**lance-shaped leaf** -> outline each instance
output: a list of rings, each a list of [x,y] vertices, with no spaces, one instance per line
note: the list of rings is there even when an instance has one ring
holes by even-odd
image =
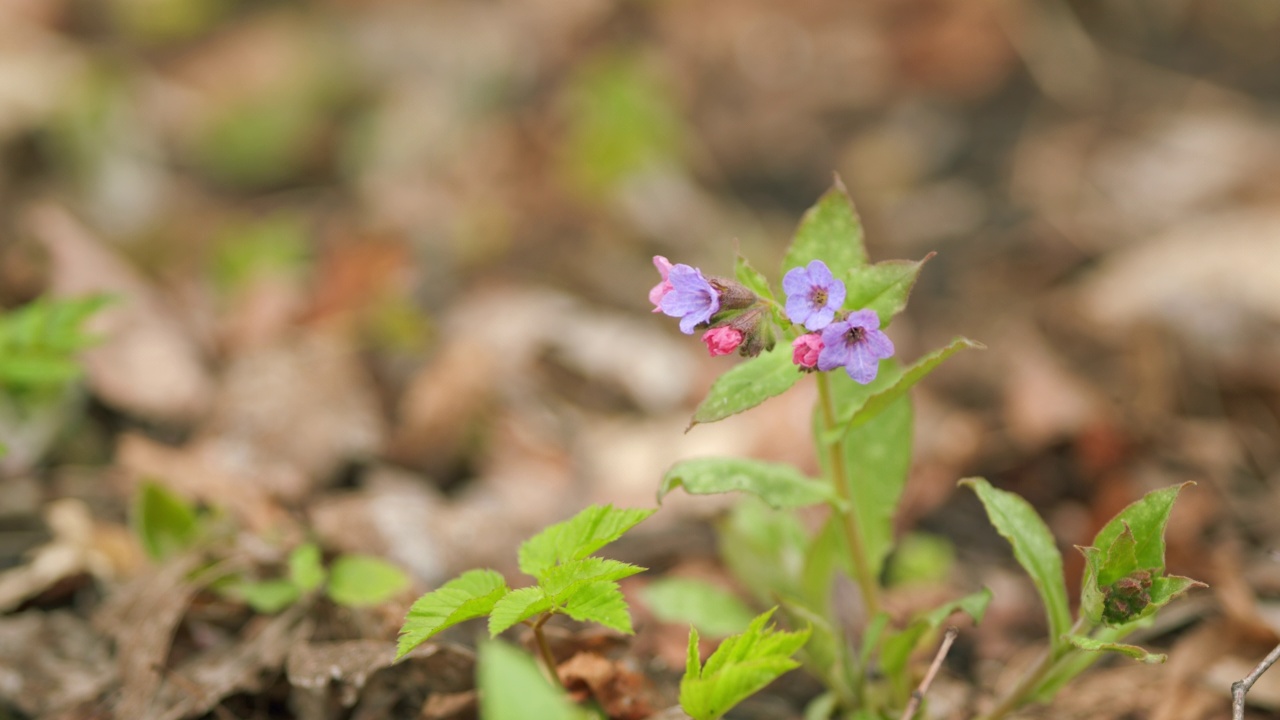
[[[832,187],[804,214],[784,258],[782,269],[783,274],[793,268],[806,265],[815,259],[824,261],[836,277],[846,277],[853,269],[865,266],[868,261],[861,222],[842,182],[837,177]]]
[[[1046,609],[1051,646],[1056,651],[1062,649],[1071,621],[1061,555],[1051,532],[1029,503],[1018,495],[995,488],[982,478],[968,478],[959,483],[974,490],[984,507],[992,525],[1011,544],[1016,559],[1030,576]]]
[[[808,478],[791,465],[736,458],[699,458],[680,462],[665,473],[658,492],[658,501],[677,487],[683,487],[687,493],[697,495],[718,494],[732,492],[745,492],[755,495],[776,509],[789,509],[837,501],[829,483]]]
[[[1072,646],[1090,652],[1116,652],[1148,664],[1158,664],[1166,661],[1167,655],[1149,652],[1138,646],[1100,640],[1088,636],[1070,635],[1066,638]]]
[[[492,570],[471,570],[448,582],[439,588],[422,596],[412,605],[401,628],[396,657],[400,658],[437,633],[460,622],[488,614],[499,600],[509,592],[502,575]]]
[[[1172,507],[1180,491],[1193,482],[1153,491],[1126,507],[1104,526],[1095,537],[1091,546],[1107,550],[1127,528],[1133,534],[1133,554],[1136,566],[1130,569],[1116,568],[1117,577],[1126,575],[1135,570],[1163,571],[1165,547],[1164,534]]]
[[[844,474],[865,553],[872,575],[878,577],[884,561],[892,547],[894,535],[894,518],[906,481],[911,459],[913,413],[909,397],[901,394],[885,411],[846,434],[841,441],[844,447]],[[828,379],[837,411],[854,403],[861,397],[862,387],[842,373],[830,373]],[[815,410],[815,428],[822,428],[823,413],[820,407]],[[830,473],[829,458],[823,453],[824,468]]]
[[[586,622],[595,622],[625,634],[634,634],[628,606],[617,583],[610,581],[601,581],[582,586],[569,598],[564,607],[564,613],[576,620]]]
[[[925,355],[901,372],[891,363],[882,364],[881,371],[885,376],[883,380],[874,384],[860,401],[853,399],[841,408],[840,427],[833,432],[837,435],[842,435],[872,419],[900,397],[904,396],[912,387],[938,367],[944,361],[963,349],[986,349],[983,344],[961,337],[956,337],[946,346]]]
[[[801,595],[801,569],[805,561],[808,542],[804,528],[794,513],[773,510],[757,499],[749,497],[735,504],[728,516],[717,525],[720,551],[726,564],[760,603],[769,603],[779,596],[789,597]]]
[[[788,343],[778,343],[773,349],[765,351],[756,357],[740,363],[719,377],[696,410],[690,426],[717,421],[752,408],[768,399],[784,392],[794,385],[803,375],[792,361],[792,349]]]
[[[489,631],[492,638],[513,626],[538,614],[550,610],[553,606],[553,602],[541,587],[532,586],[511,591],[499,599],[493,606],[489,614]]]
[[[744,633],[726,639],[700,668],[698,660],[698,637],[696,629],[691,629],[686,671],[680,686],[680,705],[695,720],[715,720],[741,701],[763,688],[783,673],[798,667],[799,663],[791,658],[808,640],[809,630],[794,632],[779,631],[766,625],[775,610],[770,610],[755,619]]]
[[[885,261],[853,269],[846,278],[847,294],[845,307],[857,309],[870,309],[876,312],[883,326],[888,326],[895,315],[905,308],[911,291],[923,266],[935,253],[931,253],[919,261],[895,260]]]
[[[519,566],[522,572],[539,578],[558,563],[582,559],[619,538],[626,532],[656,511],[649,509],[622,509],[606,505],[588,507],[570,519],[547,528],[537,535],[524,542],[519,549]]]

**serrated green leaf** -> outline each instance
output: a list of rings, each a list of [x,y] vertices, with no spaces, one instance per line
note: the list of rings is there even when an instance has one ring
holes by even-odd
[[[195,508],[155,482],[145,481],[140,486],[135,499],[133,518],[133,527],[148,555],[155,560],[161,560],[191,547],[195,542],[198,532],[198,520]]]
[[[1050,530],[1027,501],[1015,494],[994,488],[983,478],[968,478],[959,483],[973,489],[982,503],[993,526],[1011,544],[1016,559],[1030,576],[1046,609],[1051,646],[1056,651],[1062,649],[1071,621],[1061,555]]]
[[[766,626],[774,611],[769,610],[752,621],[744,633],[725,639],[699,670],[692,660],[694,649],[691,643],[691,664],[681,682],[680,706],[696,720],[715,720],[743,700],[761,689],[785,672],[798,667],[799,663],[791,658],[808,640],[809,630],[794,632],[777,631],[771,626]]]
[[[850,395],[847,402],[842,403],[840,417],[840,434],[845,433],[872,419],[899,398],[907,394],[912,387],[938,367],[942,362],[961,350],[968,349],[986,349],[982,344],[958,336],[947,345],[920,358],[903,372],[890,363],[882,363],[881,370],[885,377],[879,378],[869,387],[863,386],[860,392]]]
[[[275,614],[297,601],[302,596],[302,590],[292,582],[282,579],[272,579],[263,581],[241,581],[228,585],[224,591],[227,595],[242,600],[257,612],[264,614]]]
[[[1142,648],[1137,646],[1099,640],[1088,636],[1068,635],[1066,640],[1074,647],[1091,652],[1116,652],[1148,664],[1159,664],[1168,660],[1165,654],[1151,653]]]
[[[295,549],[288,558],[288,573],[290,581],[298,587],[302,592],[308,592],[317,588],[323,583],[326,577],[326,572],[322,565],[320,548],[315,543],[307,543]]]
[[[554,604],[541,587],[531,586],[509,592],[494,605],[490,613],[489,624],[490,637],[494,637],[513,626],[539,613],[550,610]]]
[[[400,630],[396,659],[400,658],[442,630],[467,620],[483,616],[490,613],[498,601],[508,594],[509,590],[501,574],[491,570],[471,570],[419,598],[411,607]]]
[[[795,267],[804,266],[815,259],[824,261],[837,278],[847,277],[853,269],[867,265],[868,259],[864,243],[861,222],[843,184],[837,178],[832,186],[802,218],[783,260],[782,274]]]
[[[627,531],[654,513],[654,509],[623,509],[605,505],[588,507],[570,519],[547,528],[537,535],[524,542],[519,549],[519,565],[522,572],[541,579],[542,575],[558,563],[582,559],[622,536]]]
[[[806,477],[792,465],[781,463],[773,463],[741,458],[701,458],[679,462],[664,474],[658,493],[659,504],[670,491],[682,486],[688,494],[699,495],[745,492],[755,495],[776,509],[789,509],[836,501],[835,494],[828,483]]]
[[[529,656],[502,642],[490,641],[480,645],[477,667],[477,683],[479,690],[481,720],[588,720],[589,715],[575,706],[562,692],[547,681]]]
[[[564,604],[564,612],[577,621],[595,622],[624,634],[634,634],[628,605],[617,583],[610,581],[601,581],[582,586]]]
[[[845,277],[847,290],[844,306],[851,309],[869,309],[876,312],[883,326],[889,326],[894,316],[906,307],[909,295],[923,266],[934,255],[931,253],[920,261],[891,260],[855,268]]]
[[[911,463],[913,413],[909,397],[904,394],[898,396],[884,411],[847,433],[843,439],[845,463],[844,473],[867,560],[873,577],[878,577],[885,559],[893,545],[894,533],[894,519]],[[838,411],[857,401],[860,386],[842,373],[831,373],[821,380],[830,383],[831,395]],[[815,411],[815,433],[821,433],[823,411],[819,406]],[[823,452],[824,470],[829,460]]]
[[[645,568],[614,560],[596,557],[588,557],[580,560],[569,561],[555,566],[545,572],[539,584],[552,603],[558,605],[564,603],[583,586],[602,581],[614,581],[643,572]]]
[[[335,603],[349,607],[358,607],[379,604],[389,599],[409,585],[409,578],[399,567],[375,557],[355,554],[348,554],[337,557],[330,568],[326,592]]]
[[[738,255],[735,262],[735,276],[737,281],[759,296],[773,301],[774,296],[766,277],[749,264],[743,256]]]
[[[746,604],[733,593],[713,584],[698,579],[674,577],[658,580],[650,584],[642,590],[641,595],[651,612],[662,622],[688,624],[700,629],[709,635],[722,637],[744,630],[752,620],[753,614]]]
[[[768,399],[784,392],[794,385],[803,375],[792,361],[792,349],[788,343],[779,343],[772,349],[736,365],[718,378],[696,410],[690,426],[718,421],[756,406]]]

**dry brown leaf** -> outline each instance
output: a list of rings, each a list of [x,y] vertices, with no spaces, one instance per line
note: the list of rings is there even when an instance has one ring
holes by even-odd
[[[420,715],[421,720],[475,720],[478,716],[478,695],[475,690],[457,693],[433,693],[429,695]]]
[[[104,337],[103,342],[85,353],[84,362],[90,387],[103,401],[132,414],[165,422],[190,422],[205,412],[212,397],[213,385],[196,344],[147,283],[60,206],[49,204],[35,207],[28,216],[28,227],[49,251],[53,265],[49,291],[62,298],[104,292],[115,300],[91,321],[91,328]]]
[[[643,675],[626,667],[621,663],[594,653],[580,652],[557,667],[558,674],[572,696],[580,701],[593,697],[612,720],[638,720],[648,717],[654,712],[649,698],[650,692]]]
[[[33,717],[53,717],[99,698],[117,680],[117,666],[110,661],[110,650],[103,636],[93,631],[85,621],[68,611],[39,612],[35,610],[0,618],[0,700]]]

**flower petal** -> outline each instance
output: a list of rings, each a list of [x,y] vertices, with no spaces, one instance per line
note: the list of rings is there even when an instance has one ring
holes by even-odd
[[[870,351],[865,340],[854,344],[850,350],[848,359],[845,364],[845,368],[849,376],[855,381],[864,385],[868,384],[874,380],[878,372],[878,360]]]
[[[865,334],[862,344],[872,356],[878,359],[884,359],[894,356],[895,348],[890,338],[883,332],[879,330],[868,330]]]
[[[788,319],[797,324],[804,324],[811,316],[813,312],[813,306],[805,296],[801,295],[788,295],[785,308]]]
[[[807,270],[801,267],[796,267],[787,272],[784,276],[782,283],[782,287],[785,294],[789,297],[793,295],[803,295],[807,294],[811,286]]]
[[[809,281],[811,285],[829,288],[835,280],[834,276],[826,264],[821,260],[815,259],[810,262],[807,267]]]
[[[877,330],[880,326],[879,316],[872,310],[864,309],[850,313],[846,320],[853,326],[858,326],[870,330]]]
[[[833,308],[828,306],[815,309],[810,312],[807,318],[803,323],[806,328],[812,331],[822,330],[830,324],[834,318],[836,312]]]

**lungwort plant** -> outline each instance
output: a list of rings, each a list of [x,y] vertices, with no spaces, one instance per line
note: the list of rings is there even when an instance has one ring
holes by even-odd
[[[663,476],[658,499],[680,487],[690,494],[747,493],[721,527],[724,559],[762,607],[780,603],[789,622],[811,629],[791,639],[808,670],[824,682],[828,692],[812,701],[806,718],[895,718],[907,708],[916,680],[910,658],[932,642],[949,616],[961,611],[980,621],[991,595],[984,589],[901,621],[892,621],[881,600],[887,561],[896,548],[893,521],[910,466],[913,416],[908,391],[954,353],[982,346],[962,336],[910,363],[898,362],[894,345],[884,331],[902,310],[926,260],[869,262],[859,219],[844,188],[838,182],[803,218],[782,262],[780,289],[739,256],[732,278],[708,276],[695,267],[654,258],[661,280],[649,293],[655,311],[676,318],[685,335],[698,331],[712,356],[735,352],[748,359],[722,374],[694,413],[690,428],[746,411],[812,377],[818,395],[811,428],[822,477],[812,478],[792,466],[739,458],[697,458],[678,463]],[[1046,699],[1105,650],[1149,661],[1161,659],[1118,641],[1194,581],[1163,575],[1163,529],[1178,488],[1156,492],[1122,512],[1084,552],[1088,563],[1079,619],[1071,621],[1059,552],[1045,525],[1022,499],[971,479],[994,525],[1014,546],[1015,556],[1031,575],[1047,607],[1051,637],[1045,657],[987,716],[993,720],[1028,702]],[[860,626],[844,627],[833,603],[833,588],[841,573],[854,579],[861,599]],[[824,505],[829,512],[820,527],[811,531],[794,511]],[[695,688],[709,673],[691,658],[684,687]],[[695,702],[689,712],[697,718],[718,716]],[[659,616],[679,616],[656,595]],[[687,586],[678,594],[683,605],[693,607]]]

